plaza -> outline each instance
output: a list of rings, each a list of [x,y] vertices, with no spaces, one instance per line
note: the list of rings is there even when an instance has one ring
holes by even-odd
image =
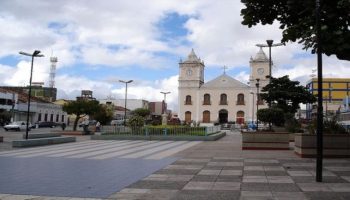
[[[65,144],[23,149],[3,149],[0,153],[0,198],[5,200],[10,199],[151,199],[341,199],[350,199],[350,159],[324,159],[323,183],[315,182],[315,159],[301,158],[294,154],[293,149],[280,151],[264,150],[241,150],[241,134],[237,131],[227,131],[227,135],[219,140],[207,142],[167,141],[95,141],[80,137],[76,143]]]

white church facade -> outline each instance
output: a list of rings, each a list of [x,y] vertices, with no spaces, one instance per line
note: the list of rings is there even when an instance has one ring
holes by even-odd
[[[178,100],[179,110],[178,115],[180,119],[188,123],[192,122],[203,123],[222,123],[233,122],[241,124],[247,121],[256,121],[256,110],[257,102],[259,108],[266,108],[267,106],[259,97],[259,101],[257,101],[257,95],[261,90],[269,81],[269,61],[262,49],[257,53],[255,57],[250,59],[250,77],[249,84],[243,83],[231,77],[225,73],[207,82],[204,79],[205,66],[203,61],[199,59],[193,49],[186,60],[179,63],[179,77]],[[258,82],[259,87],[256,86]]]

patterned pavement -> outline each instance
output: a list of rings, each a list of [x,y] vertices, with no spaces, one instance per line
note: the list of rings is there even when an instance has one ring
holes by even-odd
[[[201,142],[173,141],[86,141],[82,142],[48,146],[0,152],[0,194],[0,199],[4,199],[4,194],[18,194],[46,196],[105,198],[138,180],[143,178],[156,171],[170,164],[179,158],[171,156],[180,151],[200,143]]]
[[[67,152],[62,149],[50,149],[35,151],[40,148],[33,148],[31,153],[27,153],[26,150],[7,152],[0,154],[0,169],[3,169],[3,159],[27,160],[38,159],[37,163],[47,160],[43,165],[55,166],[61,161],[52,162],[56,159],[63,159],[65,164],[68,160],[80,162],[87,161],[79,167],[94,168],[96,173],[105,170],[110,172],[122,159],[127,161],[136,160],[134,169],[130,164],[123,167],[130,167],[123,171],[126,178],[137,172],[137,168],[148,168],[149,163],[161,162],[153,172],[147,173],[127,185],[117,188],[118,182],[123,179],[113,177],[113,173],[105,173],[100,179],[93,174],[76,177],[81,170],[77,169],[73,172],[57,179],[47,178],[50,185],[45,188],[50,189],[55,181],[69,179],[70,174],[74,178],[81,178],[93,185],[112,180],[119,180],[113,183],[108,196],[94,196],[101,199],[153,199],[157,200],[174,199],[200,199],[278,200],[350,200],[350,159],[324,159],[323,182],[319,183],[315,182],[315,160],[296,157],[292,150],[278,151],[271,151],[241,150],[241,138],[239,132],[230,132],[226,137],[214,142],[189,143],[157,142],[128,141],[128,145],[136,145],[131,148],[123,148],[124,141],[119,141],[119,147],[108,147],[107,143],[99,147],[99,141],[89,141],[66,147]],[[38,199],[42,200],[55,199],[81,199],[72,197],[95,197],[91,195],[82,196],[78,193],[73,194],[63,190],[61,195],[42,195],[33,196],[21,195],[17,192],[11,193],[16,195],[0,194],[0,199],[4,200],[11,199]],[[86,144],[91,148],[100,148],[98,150],[80,152]],[[82,192],[89,193],[94,187],[80,188]],[[108,148],[117,148],[119,150],[107,151]],[[15,174],[25,173],[18,169]],[[106,163],[99,167],[97,163]],[[75,148],[73,153],[69,148]],[[128,152],[135,148],[135,152]],[[125,152],[121,154],[116,152]],[[92,153],[95,151],[99,154]]]

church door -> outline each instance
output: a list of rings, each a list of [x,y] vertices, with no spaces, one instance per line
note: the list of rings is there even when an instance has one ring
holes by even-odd
[[[223,109],[219,111],[219,122],[220,124],[225,123],[229,122],[228,121],[228,111],[224,109]]]
[[[243,124],[244,122],[244,112],[243,111],[239,111],[237,112],[236,123],[239,124]]]
[[[187,111],[186,113],[185,111],[185,122],[187,123],[191,123],[191,112]]]
[[[203,123],[210,123],[210,111],[204,111],[203,114]]]

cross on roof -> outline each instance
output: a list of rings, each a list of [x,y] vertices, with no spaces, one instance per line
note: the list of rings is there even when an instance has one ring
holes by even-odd
[[[224,72],[225,75],[226,69],[228,69],[228,67],[227,66],[223,66]]]

